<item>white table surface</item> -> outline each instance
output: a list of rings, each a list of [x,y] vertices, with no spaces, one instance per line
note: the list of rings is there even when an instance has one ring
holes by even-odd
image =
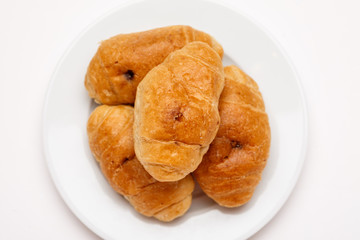
[[[299,72],[307,101],[309,114],[309,129],[308,150],[304,166],[298,182],[288,200],[273,220],[250,239],[360,239],[360,55],[360,0],[249,0],[237,1],[223,0],[251,16],[270,30],[285,49]],[[35,0],[31,1],[21,0],[10,1],[2,0],[0,4],[0,185],[0,239],[100,239],[76,218],[68,208],[56,190],[48,171],[43,152],[41,129],[42,123],[42,109],[50,76],[59,58],[71,40],[86,26],[111,7],[123,1],[77,0]]]

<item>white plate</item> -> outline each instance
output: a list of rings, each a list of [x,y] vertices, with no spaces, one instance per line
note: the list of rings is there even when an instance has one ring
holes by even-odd
[[[277,212],[284,203],[296,183],[304,158],[307,130],[305,104],[298,77],[284,52],[268,33],[264,29],[244,15],[218,4],[196,0],[177,1],[156,0],[137,2],[116,8],[89,27],[77,38],[62,57],[52,77],[44,110],[44,146],[49,168],[54,181],[61,195],[71,209],[80,220],[101,237],[108,239],[150,238],[163,239],[240,239],[249,237],[266,224]],[[174,222],[165,224],[142,216],[134,211],[127,201],[113,191],[104,178],[88,147],[86,131],[86,122],[93,106],[84,87],[83,81],[87,66],[97,48],[100,41],[116,34],[139,31],[173,24],[186,24],[207,32],[214,36],[223,46],[226,54],[224,60],[224,64],[234,63],[238,65],[257,81],[263,94],[270,121],[272,133],[271,153],[263,177],[251,201],[244,206],[236,209],[226,209],[219,207],[198,190],[194,194],[193,204],[187,214]]]

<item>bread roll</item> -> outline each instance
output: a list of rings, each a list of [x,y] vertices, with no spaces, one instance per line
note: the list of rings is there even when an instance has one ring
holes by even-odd
[[[219,107],[221,122],[219,130],[215,139],[212,143],[209,150],[204,157],[202,162],[194,173],[194,175],[200,186],[206,194],[220,205],[227,207],[236,207],[244,204],[250,200],[256,187],[259,182],[269,154],[270,142],[270,129],[267,115],[265,111],[264,103],[256,82],[235,66],[225,67],[225,86],[220,98]]]
[[[127,34],[120,34],[102,42],[93,58],[89,64],[85,79],[85,86],[91,98],[94,98],[97,102],[109,105],[128,104],[133,104],[135,99],[136,89],[139,83],[151,69],[159,64],[172,52],[183,47],[189,42],[200,41],[207,43],[221,56],[223,55],[223,50],[221,46],[216,40],[206,33],[196,30],[188,26],[170,26],[142,32]]]
[[[197,168],[218,130],[220,120],[218,109],[219,98],[224,85],[224,73],[221,59],[217,53],[205,43],[199,42],[193,42],[188,44],[183,48],[172,53],[159,65],[150,71],[139,85],[135,105],[135,120],[134,125],[135,151],[139,160],[147,171],[158,181],[175,181],[183,178]]]
[[[137,211],[146,216],[150,217],[152,216],[162,221],[172,221],[173,219],[182,215],[188,210],[191,204],[192,194],[194,187],[194,181],[190,175],[179,181],[166,183],[158,182],[148,174],[137,159],[134,152],[133,129],[133,118],[134,112],[132,107],[128,106],[109,106],[103,105],[96,108],[92,113],[88,121],[87,130],[90,148],[97,161],[100,163],[101,169],[113,189],[125,197],[133,206]]]

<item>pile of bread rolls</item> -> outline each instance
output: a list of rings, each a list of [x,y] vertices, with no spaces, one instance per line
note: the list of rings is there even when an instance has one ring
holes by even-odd
[[[113,189],[122,195],[141,214],[167,222],[183,215],[190,208],[195,179],[206,194],[221,206],[228,207],[238,207],[249,201],[260,179],[269,154],[270,142],[270,128],[263,100],[256,82],[236,66],[222,66],[223,48],[214,38],[207,34],[187,26],[170,26],[142,32],[118,35],[102,42],[88,67],[85,79],[85,85],[90,97],[100,104],[91,114],[86,127],[91,151],[98,162],[104,175]]]

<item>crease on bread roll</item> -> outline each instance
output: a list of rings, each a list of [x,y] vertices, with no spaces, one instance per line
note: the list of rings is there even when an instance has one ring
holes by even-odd
[[[85,86],[88,91],[90,97],[95,99],[96,102],[110,105],[129,104],[133,104],[135,100],[136,88],[140,82],[151,69],[161,63],[170,53],[183,47],[188,43],[195,41],[201,41],[210,45],[222,58],[223,54],[223,48],[214,38],[207,34],[192,28],[191,26],[175,25],[141,32],[126,34],[119,34],[107,40],[102,41],[95,55],[89,64],[85,78]]]
[[[218,101],[224,85],[224,72],[221,59],[217,53],[205,43],[199,42],[193,42],[188,44],[183,48],[172,53],[165,59],[163,63],[152,69],[138,86],[135,108],[134,134],[136,155],[143,166],[157,181],[175,181],[181,179],[196,169],[217,133],[220,121],[218,106]]]
[[[193,174],[203,191],[220,205],[227,207],[235,207],[243,205],[250,200],[256,187],[261,179],[261,175],[266,163],[269,153],[271,137],[270,128],[267,115],[265,111],[265,106],[261,94],[255,81],[235,66],[229,66],[224,68],[225,72],[225,86],[220,98],[219,107],[221,122],[219,130],[216,137],[210,146],[209,150],[205,155],[202,162]]]
[[[133,128],[134,111],[132,107],[128,106],[111,106],[103,105],[96,108],[92,113],[89,118],[87,126],[87,130],[90,148],[95,158],[100,164],[101,170],[112,187],[116,191],[125,197],[138,212],[146,216],[156,218],[161,221],[168,222],[184,214],[189,208],[191,204],[192,194],[194,187],[194,181],[190,174],[180,181],[163,183],[159,182],[149,175],[137,159],[134,151]]]

